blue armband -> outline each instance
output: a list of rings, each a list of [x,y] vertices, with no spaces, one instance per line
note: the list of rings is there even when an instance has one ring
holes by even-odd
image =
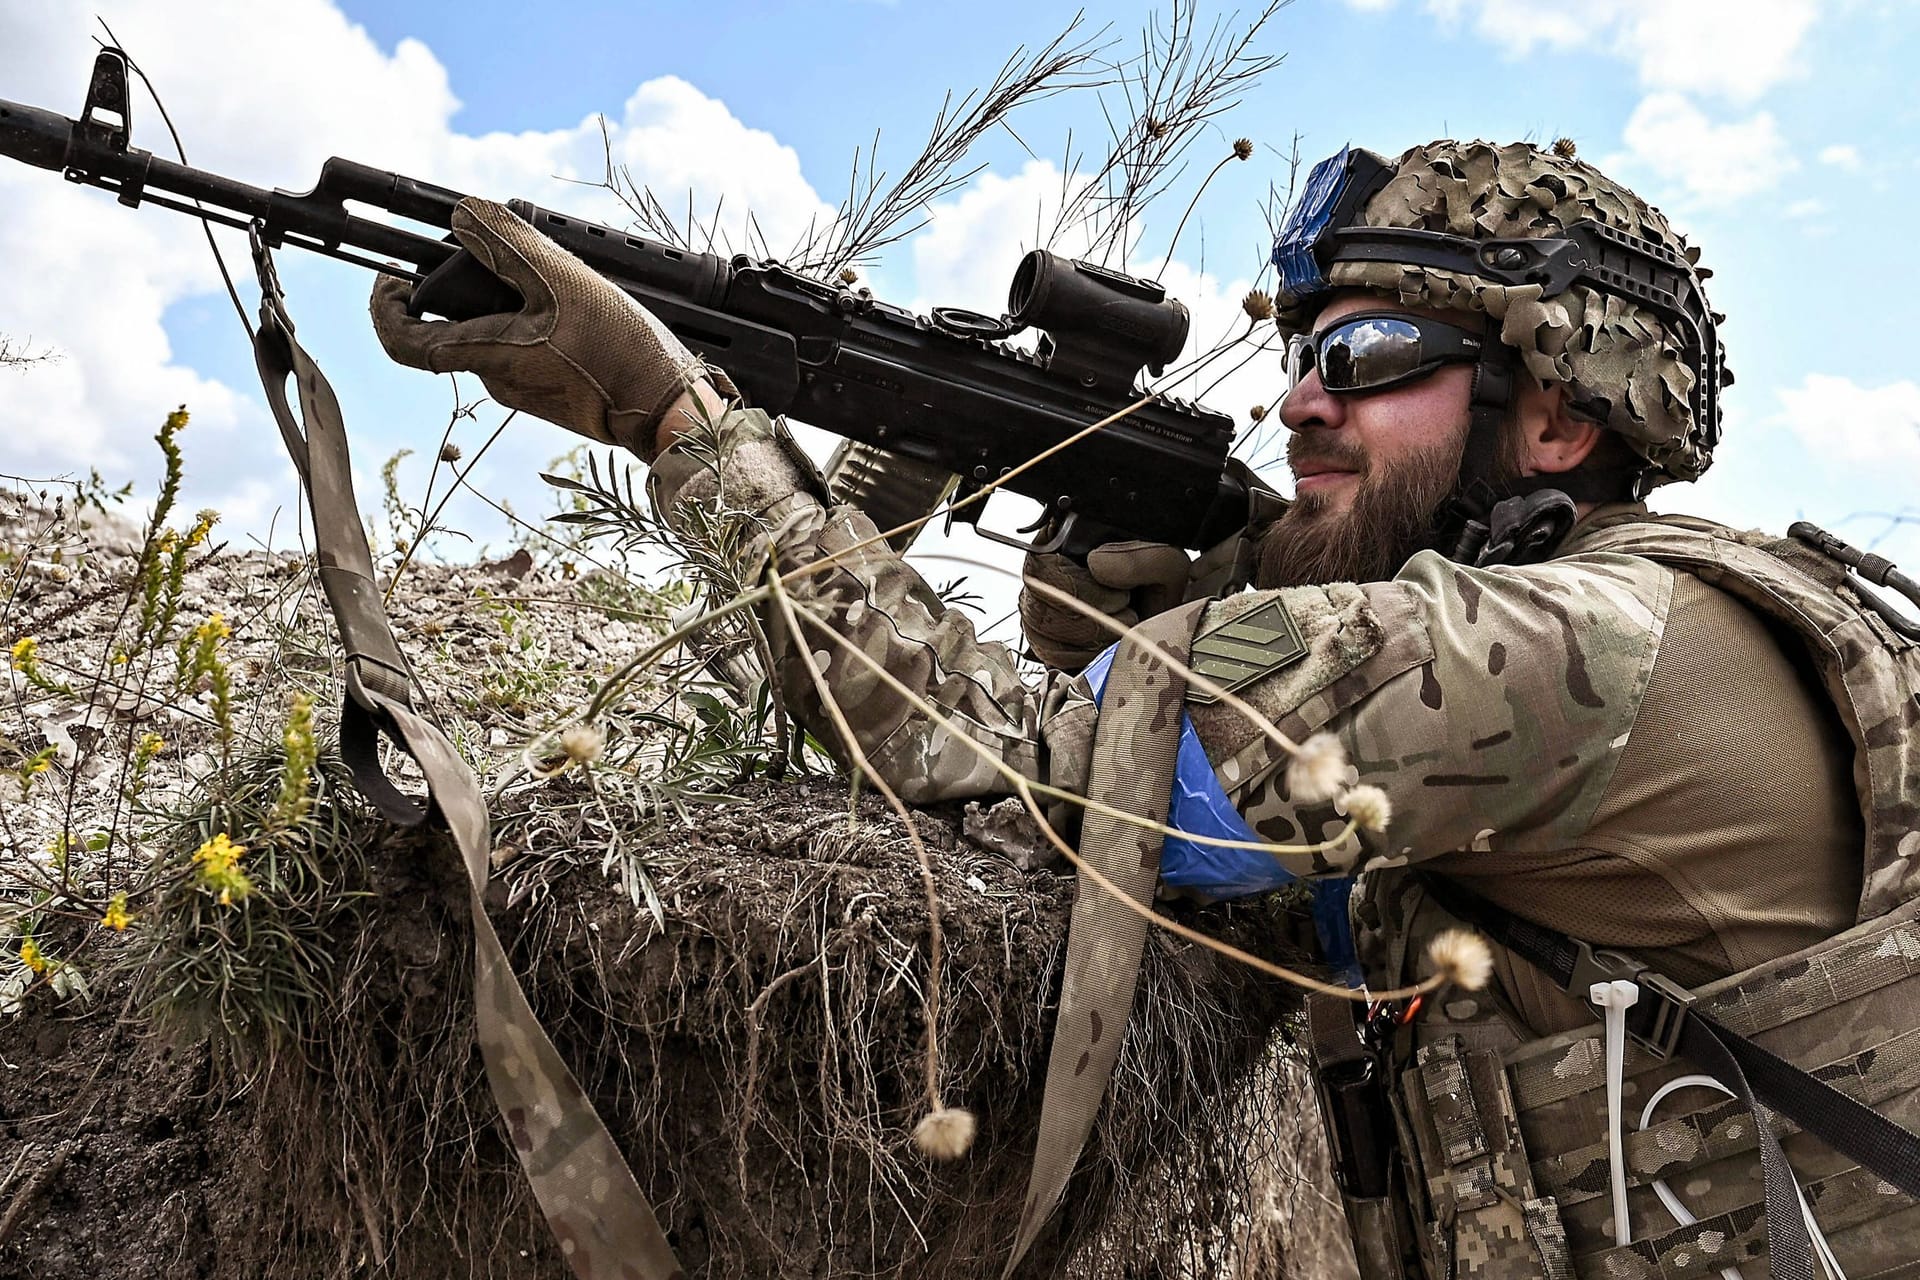
[[[1260,840],[1225,793],[1188,714],[1183,710],[1167,825],[1183,835],[1168,835],[1163,845],[1160,872],[1163,883],[1217,900],[1268,892],[1293,882],[1297,878],[1264,851],[1195,842],[1186,836],[1254,842]],[[1341,877],[1313,880],[1313,918],[1325,960],[1353,986],[1361,985],[1347,909],[1352,880]],[[1083,671],[1097,706],[1118,645],[1104,651]]]

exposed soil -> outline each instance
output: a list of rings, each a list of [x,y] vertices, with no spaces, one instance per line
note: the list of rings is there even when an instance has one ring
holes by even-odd
[[[1073,881],[974,845],[951,809],[915,816],[935,860],[947,951],[941,1040],[943,1093],[980,1119],[972,1154],[951,1166],[929,1166],[907,1138],[922,1113],[927,907],[916,860],[897,817],[869,796],[850,824],[843,778],[744,782],[730,807],[693,806],[658,821],[609,803],[575,775],[509,793],[494,814],[497,873],[487,903],[539,1015],[622,1145],[690,1274],[701,1277],[998,1276],[1025,1187]],[[123,935],[79,919],[43,922],[41,938],[85,969],[90,1001],[31,986],[12,1015],[0,990],[0,1279],[563,1277],[567,1274],[505,1140],[473,1040],[467,886],[442,845],[382,828],[335,784],[300,872],[327,892],[298,909],[262,889],[244,910],[287,926],[306,984],[272,999],[276,1021],[234,1016],[251,997],[211,1004],[166,967],[194,926],[156,903]],[[1155,931],[1111,1097],[1075,1183],[1024,1274],[1151,1278],[1348,1275],[1298,1059],[1282,1051],[1295,1000],[1267,978]],[[511,763],[531,730],[522,697],[561,707],[638,649],[647,626],[579,608],[580,586],[503,564],[414,567],[393,603],[397,630],[470,758]],[[74,865],[77,890],[91,902],[178,853],[178,838],[134,832],[122,796],[129,743],[151,728],[170,743],[146,779],[145,813],[190,806],[216,765],[205,691],[72,702],[15,678],[0,734],[15,755],[56,746],[54,766],[32,786],[0,793],[0,891],[43,882],[55,832],[115,831],[104,854]],[[303,559],[255,554],[214,556],[185,575],[182,618],[225,610],[235,629],[227,651],[258,737],[272,743],[290,687],[330,696],[334,659]],[[78,530],[0,509],[0,534],[26,549],[0,635],[35,634],[60,679],[102,670],[138,540],[122,528]],[[1270,901],[1186,911],[1188,922],[1270,957],[1291,956],[1297,920]]]
[[[497,917],[544,1021],[620,1138],[694,1276],[996,1275],[1025,1180],[1070,881],[1019,869],[957,838],[951,814],[919,819],[940,864],[949,967],[943,1048],[950,1099],[975,1111],[982,1127],[971,1158],[931,1169],[905,1141],[917,1116],[925,912],[911,855],[892,815],[868,801],[850,835],[839,783],[759,785],[746,806],[701,812],[657,834],[666,932],[595,869],[529,852]],[[10,1026],[0,1087],[0,1199],[16,1217],[0,1255],[0,1275],[37,1277],[558,1276],[565,1273],[500,1135],[471,1040],[464,905],[440,849],[402,839],[369,862],[360,937],[344,940],[331,1025],[311,1043],[265,1052],[143,1027],[116,990],[79,1016],[42,1002]],[[1247,971],[1155,935],[1135,1020],[1098,1142],[1029,1274],[1211,1275],[1249,1248],[1278,1264],[1291,1234],[1274,1220],[1294,1203],[1260,1205],[1253,1165],[1299,1106],[1300,1094],[1235,1099],[1292,1002]],[[1274,910],[1214,909],[1197,916],[1214,932],[1272,951],[1286,921]]]

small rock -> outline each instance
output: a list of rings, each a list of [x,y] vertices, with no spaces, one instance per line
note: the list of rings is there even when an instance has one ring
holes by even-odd
[[[503,575],[512,580],[518,580],[526,576],[533,566],[533,557],[529,550],[523,546],[506,558],[480,565],[480,572]]]
[[[1018,797],[1007,797],[988,808],[977,801],[969,802],[964,809],[964,834],[978,844],[1006,858],[1022,870],[1036,870],[1051,866],[1060,858]]]

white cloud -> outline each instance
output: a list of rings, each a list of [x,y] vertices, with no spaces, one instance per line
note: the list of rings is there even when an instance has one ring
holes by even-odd
[[[1643,98],[1622,132],[1631,163],[1644,167],[1697,204],[1707,205],[1728,203],[1774,186],[1782,174],[1797,167],[1770,112],[1760,111],[1743,121],[1718,123],[1711,120],[1687,98],[1677,93],[1657,92]]]
[[[1783,211],[1784,216],[1790,219],[1800,220],[1818,216],[1826,211],[1826,203],[1816,198],[1807,198],[1790,203]]]
[[[1749,102],[1798,71],[1798,51],[1817,13],[1815,0],[1591,0],[1580,6],[1543,5],[1531,0],[1426,0],[1426,9],[1446,23],[1471,22],[1476,33],[1518,58],[1541,46],[1562,50],[1603,49],[1633,62],[1644,87],[1718,96],[1737,102]]]
[[[958,194],[931,207],[928,225],[910,241],[917,298],[915,308],[924,311],[930,306],[961,306],[996,315],[1005,309],[1009,284],[1024,252],[1049,243],[1063,192],[1063,173],[1051,160],[1029,160],[1015,175],[1005,176],[988,171],[979,175]],[[1053,247],[1070,255],[1084,251],[1084,234]]]
[[[1920,469],[1920,384],[1905,379],[1877,387],[1864,387],[1842,376],[1808,373],[1799,387],[1779,391],[1784,420],[1814,456],[1845,463],[1867,463],[1882,471],[1892,467]]]
[[[1736,102],[1749,102],[1798,71],[1796,54],[1818,11],[1812,0],[1638,0],[1626,5],[1620,36],[1621,45],[1635,58],[1643,85],[1717,95]]]
[[[531,199],[610,223],[628,220],[609,195],[563,181],[604,174],[603,140],[596,120],[560,121],[551,130],[471,136],[453,127],[458,103],[442,64],[425,44],[408,38],[386,52],[327,0],[282,0],[272,11],[272,48],[298,55],[264,57],[257,7],[246,0],[208,0],[186,7],[163,0],[62,1],[0,7],[0,83],[9,97],[76,115],[93,55],[97,8],[155,78],[196,165],[257,185],[305,189],[333,153],[463,190]],[[96,465],[113,478],[145,470],[148,440],[167,408],[186,402],[194,411],[189,462],[200,485],[252,514],[272,509],[243,479],[280,472],[278,441],[251,384],[230,388],[179,362],[162,323],[171,307],[217,294],[221,286],[197,226],[169,211],[124,209],[103,193],[62,182],[54,173],[0,163],[0,254],[10,287],[0,291],[0,334],[60,352],[59,362],[7,378],[0,399],[0,427],[10,471],[44,474]],[[684,81],[669,77],[642,83],[608,123],[614,160],[676,208],[691,189],[697,211],[723,204],[738,247],[743,214],[750,206],[778,252],[812,218],[830,212],[803,177],[797,154]],[[134,104],[135,143],[168,155],[165,131],[143,97]],[[359,323],[355,357],[378,352]],[[308,322],[322,328],[341,319],[329,315]]]
[[[1834,144],[1823,148],[1818,154],[1818,159],[1821,163],[1835,166],[1850,171],[1857,171],[1861,166],[1861,157],[1857,147],[1850,144]]]

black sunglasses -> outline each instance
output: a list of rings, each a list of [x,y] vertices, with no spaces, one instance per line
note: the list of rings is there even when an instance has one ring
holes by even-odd
[[[1446,364],[1477,362],[1484,346],[1484,335],[1446,322],[1389,310],[1359,312],[1343,317],[1318,333],[1296,335],[1289,339],[1286,352],[1287,386],[1289,393],[1317,368],[1325,391],[1337,394],[1358,394],[1385,390],[1423,378]]]

